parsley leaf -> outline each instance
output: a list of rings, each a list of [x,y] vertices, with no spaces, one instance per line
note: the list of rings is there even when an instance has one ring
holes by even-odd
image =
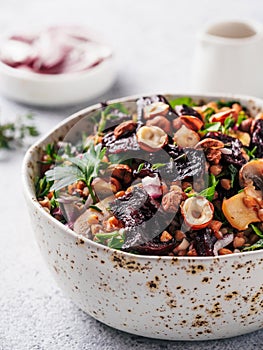
[[[184,104],[191,107],[194,106],[195,106],[195,104],[192,99],[193,98],[187,97],[179,97],[181,98],[177,98],[169,101],[169,103],[171,106],[173,108],[178,105],[182,105]]]
[[[219,122],[214,122],[212,123],[206,123],[204,127],[204,131],[203,129],[202,132],[215,132],[219,131],[221,127],[221,123]]]
[[[259,229],[258,228],[258,227],[252,224],[250,225],[253,230],[259,237],[263,239],[263,232]]]
[[[206,123],[208,120],[209,122],[209,118],[215,113],[215,110],[213,108],[209,107],[207,107],[203,113],[204,113]]]
[[[228,167],[230,173],[231,179],[231,188],[233,188],[236,177],[238,173],[238,172],[237,168],[233,165],[231,163]]]
[[[39,198],[45,197],[50,191],[50,189],[53,183],[53,181],[47,181],[47,179],[45,175],[44,177],[40,178],[39,177],[36,181],[35,189],[36,187],[36,197]]]
[[[253,251],[259,249],[263,249],[263,238],[259,240],[254,244],[248,247],[246,247],[243,249],[241,250],[244,251]]]
[[[115,115],[116,111],[120,112],[124,114],[129,114],[129,112],[123,104],[119,103],[115,103],[103,108],[105,109],[101,111],[101,116],[100,120],[98,124],[98,134],[100,134],[104,132],[106,126],[107,120],[112,119],[116,119],[119,117]]]
[[[251,151],[247,148],[245,148],[246,153],[247,153],[250,158],[250,160],[253,159],[257,158],[256,157],[255,155],[257,150],[257,146],[254,146],[254,147]]]
[[[233,119],[231,115],[227,117],[224,122],[224,127],[225,131],[232,127],[235,123],[235,119]]]
[[[123,232],[115,231],[108,233],[97,233],[95,236],[95,241],[97,241],[99,243],[106,245],[111,248],[117,249],[121,249],[124,243],[124,241],[125,237]]]
[[[92,144],[86,153],[82,154],[82,158],[79,157],[69,158],[65,161],[67,162],[53,168],[49,170],[45,173],[48,181],[54,181],[51,190],[57,191],[63,188],[80,180],[84,181],[88,188],[94,202],[96,201],[95,195],[91,186],[92,179],[99,175],[100,170],[106,163],[102,161],[106,151],[106,148],[101,149],[101,145],[97,145],[95,146]]]
[[[220,100],[216,102],[219,109],[224,108],[222,107],[227,107],[231,108],[233,104],[240,104],[240,102],[235,100],[226,101]]]
[[[211,174],[210,177],[210,187],[207,188],[198,193],[197,195],[205,197],[207,200],[212,201],[214,196],[216,187],[219,181],[220,180],[216,180],[215,176]]]
[[[116,110],[117,110],[123,113],[128,115],[129,113],[129,112],[123,104],[119,103],[114,103],[108,106],[104,109],[104,113],[106,116],[109,115],[113,115],[115,114],[111,112],[114,112]]]
[[[166,163],[157,163],[153,164],[151,168],[153,169],[151,170],[156,170],[167,165]]]
[[[238,127],[239,127],[242,122],[243,121],[247,119],[247,117],[244,111],[240,111],[242,112],[239,112],[238,117],[236,124]]]

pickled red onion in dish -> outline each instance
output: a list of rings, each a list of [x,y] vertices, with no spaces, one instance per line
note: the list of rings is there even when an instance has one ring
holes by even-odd
[[[90,34],[86,29],[79,27],[50,27],[35,34],[15,34],[6,39],[1,43],[0,50],[0,61],[12,67],[37,73],[44,74],[58,74],[71,73],[89,70],[113,55],[110,47],[94,40]]]

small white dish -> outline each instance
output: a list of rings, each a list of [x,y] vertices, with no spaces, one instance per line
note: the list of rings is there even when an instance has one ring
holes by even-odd
[[[114,81],[116,76],[113,56],[102,62],[97,66],[87,71],[55,75],[47,75],[29,72],[10,67],[0,61],[0,91],[5,96],[16,101],[32,105],[49,106],[55,106],[70,105],[84,102],[100,95],[110,88]]]
[[[213,92],[236,93],[259,97],[263,97],[262,81],[263,75],[262,63],[263,47],[263,24],[252,20],[241,20],[225,20],[217,22],[212,22],[207,25],[198,33],[193,70],[193,90],[201,92]]]
[[[114,56],[111,48],[107,45],[108,55],[100,61],[97,65],[86,70],[56,74],[45,74],[19,68],[15,68],[0,60],[0,92],[5,96],[16,101],[32,105],[45,106],[51,106],[49,107],[71,105],[86,102],[91,99],[101,95],[112,85],[116,77],[116,71],[114,61]],[[91,40],[94,39],[94,34],[91,33]],[[104,45],[100,39],[98,42]],[[3,40],[9,37],[4,36]]]

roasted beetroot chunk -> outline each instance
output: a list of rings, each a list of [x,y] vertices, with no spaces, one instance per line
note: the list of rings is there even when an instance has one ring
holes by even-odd
[[[191,236],[192,236],[194,244],[194,246],[196,250],[200,256],[214,256],[213,249],[216,239],[215,236],[212,235],[212,231],[210,229],[206,228],[205,229],[194,232]]]
[[[175,107],[175,110],[178,115],[181,116],[185,115],[192,116],[199,118],[201,121],[202,119],[201,115],[196,111],[196,110],[189,106],[184,104],[183,104]]]
[[[242,143],[236,138],[217,132],[211,132],[206,135],[207,137],[216,139],[223,142],[225,145],[226,149],[227,149],[232,153],[228,154],[222,153],[222,156],[226,164],[230,165],[231,164],[239,168],[241,168],[243,164],[245,164],[247,161],[242,154],[241,150],[242,148]],[[263,145],[263,141],[262,139],[262,143]]]
[[[153,239],[159,235],[169,224],[172,220],[174,214],[165,213],[160,207],[160,203],[152,199],[144,189],[136,187],[133,190],[124,196],[117,199],[109,205],[110,210],[115,217],[123,223],[126,233],[126,237],[122,249],[127,250],[137,250],[137,247],[143,245],[147,247]],[[140,248],[141,251],[144,248]]]
[[[182,149],[181,147],[173,145],[168,145],[165,149],[167,153],[173,160],[167,163],[166,167],[160,169],[160,173],[163,178],[168,178],[172,181],[183,180],[189,177],[197,176],[201,177],[204,173],[205,169],[205,159],[203,151],[193,149],[189,148]]]
[[[125,249],[127,250],[125,251],[133,251],[140,254],[149,255],[159,255],[161,256],[166,255],[174,249],[176,245],[176,242],[172,241],[174,242],[162,243],[158,243],[148,242],[141,245]]]
[[[107,148],[108,153],[116,154],[118,153],[122,153],[128,151],[138,151],[140,148],[137,141],[135,133],[129,136],[124,138],[116,139],[113,132],[110,132],[104,136],[102,143],[103,146]]]
[[[132,191],[110,203],[110,210],[116,218],[122,222],[126,227],[130,227],[137,226],[153,217],[159,207],[159,203],[154,201],[148,194],[144,189],[135,187]]]
[[[259,158],[262,158],[263,156],[263,120],[261,119],[257,120],[256,120],[254,125],[251,142],[251,148],[257,147],[256,149],[255,156]]]

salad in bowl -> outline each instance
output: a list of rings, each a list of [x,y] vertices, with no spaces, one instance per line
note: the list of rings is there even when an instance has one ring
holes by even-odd
[[[137,335],[168,340],[202,340],[232,337],[262,328],[262,268],[263,264],[262,235],[262,121],[263,101],[250,97],[218,95],[142,95],[123,98],[89,107],[70,116],[38,141],[28,150],[23,163],[23,186],[36,240],[46,264],[60,287],[80,308],[96,319],[112,327]]]
[[[36,196],[42,207],[55,218],[80,235],[106,246],[135,254],[198,257],[217,256],[263,249],[263,113],[259,111],[252,113],[237,100],[218,99],[206,101],[202,100],[196,101],[189,97],[170,98],[162,95],[140,97],[131,102],[106,104],[89,115],[89,132],[83,127],[76,137],[70,130],[62,140],[47,144],[41,151],[42,156],[39,162],[40,171],[36,184]]]

